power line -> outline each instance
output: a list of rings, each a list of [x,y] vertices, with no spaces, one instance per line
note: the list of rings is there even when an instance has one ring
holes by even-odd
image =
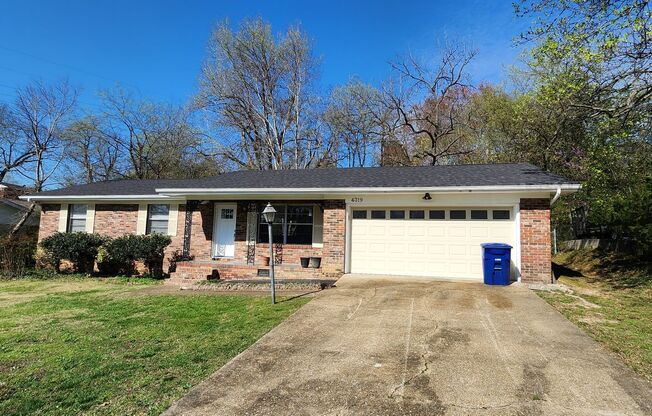
[[[15,90],[18,88],[10,86],[6,84],[0,84],[0,87],[2,87],[13,90],[14,94],[4,92],[0,92],[0,96],[10,97],[8,98],[16,99],[17,95]],[[101,110],[104,108],[98,103],[92,103],[85,100],[81,100],[77,99],[76,102],[86,107],[89,107],[94,108],[97,110]]]
[[[71,65],[55,61],[48,58],[44,58],[27,52],[12,48],[7,47],[3,45],[0,45],[0,49],[30,57],[50,64],[64,67],[77,72],[108,81],[125,85],[134,88],[140,92],[140,87],[126,82],[122,82],[116,79],[109,78],[99,74]]]

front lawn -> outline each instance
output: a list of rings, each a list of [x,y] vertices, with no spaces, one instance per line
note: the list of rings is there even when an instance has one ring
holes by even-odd
[[[76,278],[72,277],[47,280],[26,280],[0,281],[0,415],[23,414],[56,415],[89,414],[123,415],[128,414],[158,414],[195,385],[242,351],[308,301],[304,298],[291,299],[272,306],[267,296],[218,295],[210,294],[166,293],[144,280]]]
[[[539,295],[595,339],[620,356],[629,366],[652,383],[652,276],[649,263],[633,258],[613,253],[585,250],[561,253],[555,257],[556,268],[560,273],[559,283],[570,289],[570,293],[538,291]]]

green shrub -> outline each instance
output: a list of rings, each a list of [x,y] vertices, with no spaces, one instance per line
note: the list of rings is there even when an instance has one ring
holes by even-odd
[[[80,272],[92,273],[95,261],[97,263],[100,273],[106,275],[116,275],[120,274],[129,276],[135,274],[135,261],[142,261],[148,269],[148,273],[153,277],[158,278],[162,277],[163,267],[164,250],[171,242],[171,237],[159,234],[145,235],[127,235],[111,239],[94,234],[80,233],[56,233],[43,240],[41,245],[46,255],[57,271],[59,271],[62,259],[72,262],[75,271]]]
[[[163,269],[164,249],[171,243],[171,239],[169,236],[156,233],[151,235],[143,236],[138,252],[139,258],[145,265],[148,269],[150,275],[155,278],[161,278],[163,274]]]
[[[34,256],[36,249],[36,239],[23,236],[13,238],[4,237],[0,239],[0,276],[11,278],[22,276],[26,270],[34,266]]]
[[[106,244],[99,249],[97,260],[100,273],[113,275],[117,274],[132,275],[135,271],[135,261],[142,261],[147,268],[150,275],[157,278],[161,277],[163,273],[163,264],[164,250],[172,242],[169,236],[158,234],[150,235],[126,235],[106,242]]]
[[[92,273],[96,256],[100,246],[105,243],[107,239],[96,234],[92,234],[83,232],[65,233],[58,232],[44,239],[40,244],[42,248],[46,251],[51,259],[56,270],[60,270],[61,261],[67,260],[72,263],[74,271],[79,272]]]
[[[144,236],[138,236],[129,234],[108,241],[102,246],[98,252],[97,262],[100,273],[110,275],[122,274],[127,275],[133,275],[135,271],[135,261],[139,259],[141,241]]]

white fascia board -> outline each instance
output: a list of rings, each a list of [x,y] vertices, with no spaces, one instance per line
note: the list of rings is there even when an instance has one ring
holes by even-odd
[[[564,191],[573,192],[581,188],[581,184],[551,184],[549,185],[516,185],[476,186],[428,187],[377,187],[323,188],[160,188],[155,190],[162,195],[173,196],[212,195],[242,195],[279,193],[294,194],[346,194],[369,193],[403,193],[426,192],[438,193],[445,192],[510,192],[533,191],[547,191],[554,192],[560,188]]]
[[[370,194],[379,193],[406,194],[418,192],[440,193],[489,192],[512,192],[543,191],[556,192],[560,187],[563,193],[575,192],[581,188],[581,184],[551,184],[549,185],[511,185],[477,186],[425,187],[360,187],[338,188],[160,188],[155,190],[158,194],[148,195],[49,195],[19,196],[21,200],[32,201],[132,201],[155,200],[181,201],[190,196],[233,196],[267,194],[305,195],[315,195],[334,194],[341,195],[365,193]]]
[[[174,201],[174,199],[167,195],[153,194],[155,195],[47,195],[41,196],[37,195],[29,196],[31,195],[19,196],[20,199],[28,201],[96,201],[109,201],[113,202],[118,201],[127,201],[158,200]]]

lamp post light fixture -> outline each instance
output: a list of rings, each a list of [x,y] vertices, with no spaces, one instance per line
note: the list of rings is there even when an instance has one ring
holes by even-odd
[[[276,211],[269,201],[262,213],[263,217],[265,221],[268,225],[268,234],[270,265],[271,292],[272,300],[272,304],[276,304],[275,295],[275,286],[274,267],[273,240],[273,234],[272,227],[275,217]]]

